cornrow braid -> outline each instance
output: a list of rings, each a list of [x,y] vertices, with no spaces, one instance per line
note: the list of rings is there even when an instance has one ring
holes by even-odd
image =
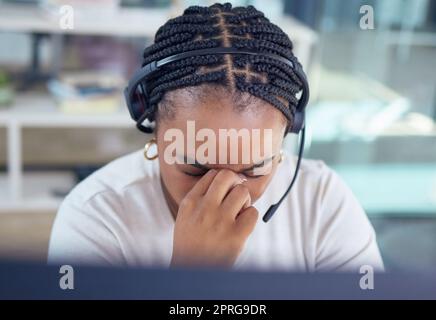
[[[169,90],[205,84],[217,84],[225,86],[233,93],[246,92],[271,104],[281,111],[288,120],[288,126],[292,125],[293,118],[298,101],[295,95],[302,89],[302,84],[292,68],[280,61],[264,56],[236,54],[207,55],[191,57],[168,63],[147,79],[147,88],[150,107],[154,109],[149,120],[154,122],[158,104]],[[259,11],[252,6],[242,7],[234,7],[229,3],[221,4],[217,3],[208,7],[192,6],[185,9],[183,15],[171,19],[158,29],[153,44],[144,50],[142,67],[153,61],[176,54],[192,50],[221,47],[233,47],[241,49],[249,49],[282,56],[296,64],[300,64],[293,54],[293,44],[287,35],[277,26],[272,23]]]

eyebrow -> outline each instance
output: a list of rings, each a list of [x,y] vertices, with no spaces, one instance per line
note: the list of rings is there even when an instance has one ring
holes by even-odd
[[[193,161],[185,155],[183,155],[184,164],[188,164],[194,167],[204,170],[210,170],[211,168],[200,163],[195,160]],[[252,165],[252,166],[241,171],[241,172],[245,172],[250,171],[254,169],[262,166],[268,163],[276,157],[276,155],[274,155],[270,157],[262,160],[262,161],[256,164]],[[194,162],[192,163],[187,163],[189,162]]]

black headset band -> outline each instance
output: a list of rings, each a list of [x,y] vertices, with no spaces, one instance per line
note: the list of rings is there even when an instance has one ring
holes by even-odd
[[[205,55],[228,54],[242,54],[268,57],[282,62],[292,68],[302,84],[302,94],[297,105],[291,132],[298,133],[304,125],[304,110],[308,102],[309,96],[309,89],[306,76],[299,64],[292,61],[286,58],[276,54],[246,49],[240,49],[232,47],[219,47],[215,48],[210,48],[187,51],[169,56],[157,61],[153,61],[144,66],[140,69],[136,71],[130,80],[128,85],[125,89],[125,95],[127,104],[132,117],[137,123],[137,127],[144,131],[140,127],[141,125],[138,120],[144,121],[145,117],[136,118],[135,114],[132,109],[133,107],[130,102],[132,100],[135,93],[135,89],[147,76],[156,71],[161,67],[169,63],[191,57]]]

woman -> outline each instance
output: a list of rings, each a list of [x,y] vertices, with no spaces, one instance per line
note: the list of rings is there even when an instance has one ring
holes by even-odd
[[[199,49],[223,47],[251,49],[284,57],[292,62],[293,67],[264,55],[211,54],[186,58],[168,63],[143,82],[142,91],[136,91],[127,98],[147,92],[147,111],[137,124],[142,131],[154,132],[155,136],[147,145],[145,152],[139,151],[111,162],[80,183],[66,198],[61,206],[54,224],[49,249],[49,262],[61,262],[111,265],[180,267],[193,266],[218,266],[228,268],[252,268],[265,270],[322,271],[342,270],[356,271],[365,264],[379,271],[383,268],[373,229],[364,212],[351,192],[338,176],[321,161],[301,160],[299,173],[291,192],[286,195],[269,223],[259,221],[258,216],[279,200],[288,186],[297,163],[296,159],[281,152],[284,135],[297,125],[298,105],[297,93],[303,89],[303,81],[295,69],[300,66],[292,51],[292,43],[284,32],[253,7],[234,7],[227,3],[203,7],[195,6],[187,8],[182,15],[170,20],[157,31],[154,44],[145,49],[143,66],[172,55]],[[230,130],[246,130],[253,144],[231,145],[220,139],[210,145],[208,140]],[[250,157],[245,163],[239,160],[256,148],[264,151],[260,157]],[[174,146],[177,133],[181,133],[183,146]],[[232,152],[240,156],[236,162],[230,160]],[[155,127],[142,126],[142,121],[151,122]],[[155,144],[158,153],[152,154],[150,146]],[[203,147],[207,135],[209,148]]]

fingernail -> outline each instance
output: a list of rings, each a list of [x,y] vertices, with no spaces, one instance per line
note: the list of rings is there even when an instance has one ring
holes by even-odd
[[[238,174],[238,176],[241,180],[242,182],[246,182],[247,180],[245,176],[241,174]]]

